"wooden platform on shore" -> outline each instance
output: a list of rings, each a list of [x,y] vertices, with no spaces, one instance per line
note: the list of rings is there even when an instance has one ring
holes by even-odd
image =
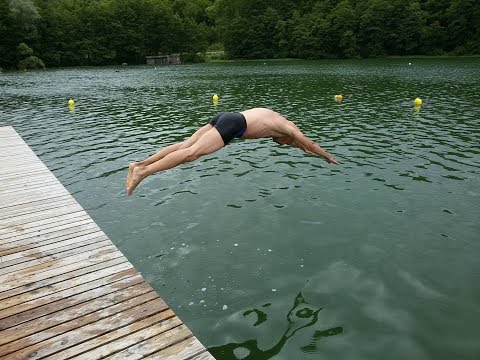
[[[0,127],[0,359],[13,359],[128,359],[201,360],[214,359],[183,323],[149,285],[21,138],[12,127]]]

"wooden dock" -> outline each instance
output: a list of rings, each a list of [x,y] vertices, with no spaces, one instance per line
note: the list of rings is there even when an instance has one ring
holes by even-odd
[[[214,359],[183,323],[149,285],[21,138],[12,127],[0,127],[0,359],[129,359],[143,358],[169,360],[177,359],[200,360]]]

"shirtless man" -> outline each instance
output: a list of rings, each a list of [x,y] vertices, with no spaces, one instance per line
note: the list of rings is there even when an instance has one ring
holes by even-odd
[[[199,129],[186,141],[168,146],[143,161],[130,163],[126,184],[127,193],[129,197],[138,184],[148,176],[156,172],[172,168],[181,164],[192,161],[200,157],[214,152],[225,146],[234,138],[256,139],[261,138],[271,138],[280,145],[286,144],[294,146],[309,154],[315,154],[321,156],[329,163],[338,164],[336,160],[327,152],[314,142],[308,139],[297,127],[293,122],[289,121],[279,114],[271,110],[263,108],[255,108],[239,112],[233,112],[219,113],[207,124]]]

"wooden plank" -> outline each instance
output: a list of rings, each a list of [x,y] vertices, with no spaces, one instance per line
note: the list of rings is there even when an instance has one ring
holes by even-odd
[[[4,202],[0,202],[0,211],[7,211],[9,207],[14,207],[19,205],[30,204],[33,202],[38,201],[49,199],[55,199],[61,196],[67,196],[65,195],[72,196],[67,192],[62,193],[40,193],[32,194],[27,198],[17,199],[19,198],[9,198],[10,203]],[[6,201],[8,200],[3,200]]]
[[[17,143],[8,145],[1,145],[2,151],[13,149],[15,150],[17,148],[22,148],[23,152],[25,152],[26,149],[31,150],[29,147],[26,148],[24,143],[20,142]],[[23,150],[24,148],[25,150]],[[10,154],[10,151],[9,152]]]
[[[0,127],[0,128],[2,131],[0,133],[0,139],[6,137],[16,136],[16,138],[20,138],[21,139],[18,135],[18,134],[14,129],[13,127],[9,126],[3,126],[5,127]]]
[[[21,149],[21,147],[25,145],[17,140],[2,139],[1,142],[0,150],[3,154],[7,153],[8,157],[7,156],[7,160],[14,161],[16,157],[17,156],[11,156],[14,149]],[[27,152],[23,151],[17,155],[22,156],[25,154]]]
[[[105,334],[136,322],[148,317],[162,312],[169,308],[162,300],[158,298],[154,292],[150,292],[126,301],[84,316],[80,318],[67,321],[64,323],[20,339],[0,347],[0,357],[8,354],[8,359],[25,359],[27,358],[36,359],[50,355]]]
[[[2,193],[15,188],[19,189],[27,186],[45,183],[46,182],[52,182],[53,178],[44,172],[37,172],[32,174],[26,178],[25,177],[15,178],[16,177],[3,178],[0,181],[0,193]]]
[[[0,144],[4,144],[4,141],[10,139],[15,139],[18,141],[19,139],[23,141],[16,133],[15,131],[3,131],[4,127],[2,127],[2,132],[0,136],[0,140],[2,140],[0,143]]]
[[[33,151],[33,150],[28,147],[25,147],[25,144],[20,142],[18,143],[13,143],[13,142],[9,145],[5,144],[4,146],[0,144],[0,153],[4,159],[10,160],[14,160],[17,157],[27,157],[36,156]]]
[[[10,137],[0,137],[0,148],[2,155],[9,155],[11,151],[12,147],[18,147],[22,146],[24,150],[23,150],[22,154],[26,154],[33,153],[33,151],[22,139],[17,136],[17,139],[13,139]]]
[[[18,328],[22,323],[62,310],[85,302],[92,301],[97,298],[107,295],[118,290],[127,288],[144,282],[143,278],[132,268],[123,271],[119,274],[112,276],[101,281],[102,284],[90,282],[71,290],[64,290],[65,294],[73,291],[74,295],[64,298],[58,293],[53,294],[49,297],[50,301],[42,299],[33,300],[31,309],[23,311],[26,303],[3,310],[2,311],[2,321],[0,328],[0,344],[7,342],[4,338],[6,329],[13,327]],[[30,330],[35,331],[35,329]]]
[[[4,146],[0,146],[0,153],[3,158],[2,160],[13,160],[17,158],[27,158],[36,157],[36,156],[32,149],[30,149],[26,144],[19,142],[21,143],[17,143],[9,145]]]
[[[1,174],[0,179],[0,185],[5,182],[21,178],[25,178],[25,176],[36,175],[47,175],[50,173],[47,167],[37,167],[35,168],[31,168],[22,172],[5,174]]]
[[[17,175],[22,174],[26,171],[30,172],[42,170],[47,170],[48,172],[48,168],[42,163],[35,163],[29,166],[25,165],[12,166],[9,168],[4,168],[3,166],[0,170],[0,177],[2,177],[19,176]]]
[[[47,168],[38,168],[29,168],[28,171],[23,171],[19,168],[15,169],[18,171],[14,172],[5,173],[1,175],[0,186],[0,195],[6,193],[9,188],[19,188],[26,185],[31,184],[39,183],[40,181],[51,182],[56,179],[52,177],[52,175]],[[26,177],[25,174],[29,174]]]
[[[70,194],[66,194],[64,195],[59,195],[52,197],[44,199],[33,200],[29,202],[12,205],[7,206],[0,210],[0,220],[19,215],[27,214],[35,211],[37,205],[41,208],[46,208],[60,206],[64,202],[70,202],[73,200]]]
[[[23,140],[22,138],[17,135],[16,138],[13,134],[13,136],[4,136],[0,137],[0,149],[2,148],[6,149],[11,148],[12,144],[17,145],[21,145],[31,150],[26,144]]]
[[[110,306],[138,296],[143,295],[152,291],[151,287],[146,284],[140,275],[136,275],[105,286],[104,288],[99,288],[67,298],[24,312],[2,319],[2,329],[0,332],[0,346],[65,322],[67,320],[72,320],[109,307]],[[127,288],[129,291],[119,291]],[[28,321],[28,324],[21,324]]]
[[[58,183],[57,179],[50,177],[37,177],[32,179],[28,182],[22,183],[15,182],[3,183],[2,188],[0,191],[0,195],[4,195],[16,193],[17,194],[42,188],[51,188],[54,186],[61,187],[62,185]]]
[[[2,148],[2,153],[5,153],[5,150],[9,150],[16,147],[22,147],[26,149],[24,151],[25,153],[27,148],[29,150],[31,150],[29,147],[25,148],[25,145],[27,145],[21,142],[17,142],[8,144],[4,144],[4,140],[3,142],[2,140],[0,148]],[[4,138],[5,140],[6,142],[8,138]],[[7,153],[10,154],[10,151]]]
[[[67,206],[57,207],[36,212],[21,216],[11,217],[7,219],[3,219],[0,226],[0,230],[15,227],[21,227],[25,228],[25,225],[30,223],[34,226],[39,222],[43,220],[58,219],[58,218],[69,214],[78,213],[86,214],[82,207],[77,203],[72,204]]]
[[[99,359],[123,350],[139,342],[162,333],[180,325],[182,320],[175,316],[172,310],[167,310],[139,321],[130,325],[108,333],[55,354],[44,359],[57,360],[68,359],[74,355],[76,360],[82,360]]]
[[[14,136],[18,139],[21,139],[21,137],[19,137],[16,131],[11,127],[0,127],[1,130],[0,135],[0,139],[10,138]],[[1,145],[4,142],[0,142]]]
[[[193,336],[188,328],[184,325],[181,325],[166,332],[138,343],[124,350],[106,358],[106,359],[119,360],[129,359],[130,360],[141,359],[151,354],[183,341]]]
[[[27,234],[10,237],[4,240],[0,239],[0,245],[3,248],[10,248],[13,244],[13,246],[18,244],[20,246],[24,244],[28,244],[28,241],[32,241],[32,243],[40,243],[47,240],[56,239],[61,237],[70,236],[76,232],[80,232],[84,230],[94,228],[98,229],[95,223],[91,222],[91,218],[83,218],[85,219],[78,220],[65,224],[48,228],[36,233],[35,232]]]
[[[41,293],[42,288],[52,288],[63,282],[73,283],[73,287],[78,280],[83,278],[84,275],[95,275],[99,270],[108,268],[123,262],[127,262],[127,259],[119,252],[114,252],[111,259],[106,261],[102,261],[96,264],[90,265],[71,272],[62,274],[22,286],[6,291],[0,292],[0,300],[4,301],[15,296],[20,295],[26,297],[35,298],[37,293],[37,292]]]
[[[49,236],[45,238],[39,236],[32,239],[29,238],[7,243],[0,243],[0,256],[4,262],[7,258],[7,255],[16,253],[28,250],[32,250],[39,247],[61,242],[73,238],[77,238],[80,242],[94,236],[93,233],[103,233],[99,228],[89,221],[88,223],[81,226],[81,225],[73,228],[69,233],[65,231],[59,235],[55,236]]]
[[[58,227],[63,226],[72,222],[77,222],[90,219],[87,213],[82,210],[71,214],[66,214],[59,216],[55,218],[47,219],[25,224],[15,225],[8,226],[4,228],[0,228],[0,239],[2,244],[9,242],[10,238],[14,238],[20,236],[25,236],[33,234],[37,234],[45,230]]]
[[[0,127],[0,136],[9,136],[10,134],[14,134],[18,136],[17,132],[16,132],[12,126],[2,126],[4,127]]]
[[[2,168],[0,168],[0,174],[4,175],[17,174],[22,173],[25,171],[30,171],[36,169],[42,169],[49,170],[43,163],[39,163],[38,160],[32,160],[29,162],[27,161],[23,162],[20,158],[16,158],[16,161],[9,163],[5,161],[2,161]]]
[[[34,258],[38,259],[39,257],[51,255],[61,252],[66,251],[79,246],[86,241],[97,238],[99,242],[108,238],[101,230],[97,229],[85,235],[81,235],[76,233],[69,237],[59,240],[55,239],[48,241],[48,240],[41,243],[36,242],[28,245],[19,246],[15,243],[10,243],[0,246],[0,254],[2,262],[0,263],[0,267],[6,267],[8,262],[18,259],[22,261],[28,261]]]
[[[80,268],[100,262],[112,259],[118,251],[113,245],[104,246],[104,247],[80,254],[40,264],[40,265],[28,268],[13,274],[7,274],[0,276],[0,291],[5,291],[43,280],[54,276],[71,272]]]
[[[0,197],[4,195],[9,194],[14,190],[24,190],[20,192],[16,195],[19,195],[23,194],[23,191],[28,191],[29,189],[40,188],[44,187],[45,188],[58,187],[59,189],[64,187],[58,181],[55,177],[48,173],[34,172],[30,178],[24,178],[20,181],[19,179],[13,177],[9,177],[4,179],[2,178],[0,193]]]
[[[83,241],[99,235],[98,233],[104,233],[91,223],[87,223],[84,227],[75,227],[70,229],[78,229],[78,231],[72,230],[69,232],[65,232],[58,236],[51,236],[46,238],[34,237],[30,243],[27,241],[32,239],[21,240],[0,245],[0,268],[5,267],[3,263],[5,256],[28,250],[33,250],[41,246],[58,243],[73,238],[78,238],[78,241]],[[0,276],[3,272],[0,270]]]
[[[205,349],[201,343],[195,337],[191,337],[181,342],[168,347],[160,351],[145,357],[143,359],[174,360],[178,360],[180,359],[187,360],[200,354],[205,353]],[[214,357],[209,357],[212,359]]]
[[[7,219],[18,217],[34,213],[37,211],[43,211],[48,210],[59,207],[72,205],[75,204],[79,204],[70,196],[63,196],[53,202],[49,200],[50,201],[38,201],[34,202],[29,205],[20,205],[16,207],[11,207],[6,211],[0,214],[0,221]]]
[[[24,178],[25,173],[26,174],[30,174],[34,173],[43,172],[44,175],[49,176],[53,175],[48,168],[44,164],[40,162],[38,158],[37,159],[38,162],[35,162],[35,164],[30,166],[26,166],[22,168],[22,171],[17,171],[16,173],[12,173],[12,169],[11,168],[7,169],[2,166],[1,170],[2,174],[2,181],[8,180],[10,178],[16,178],[20,177]],[[13,155],[13,156],[17,157],[17,155]]]
[[[0,181],[1,189],[8,188],[6,187],[13,186],[19,186],[33,182],[37,182],[41,180],[47,180],[54,178],[56,179],[52,173],[48,171],[34,173],[28,176],[24,176],[19,178],[2,178]]]
[[[13,179],[3,180],[1,184],[1,188],[0,192],[3,193],[10,190],[15,189],[20,189],[24,190],[30,188],[43,186],[47,185],[51,185],[52,183],[56,183],[61,185],[55,177],[50,174],[40,173],[36,173],[28,178],[17,179]]]
[[[16,132],[8,133],[3,131],[4,128],[5,130],[5,127],[0,127],[2,130],[0,133],[0,141],[0,148],[3,143],[3,138],[4,139],[8,139],[13,137],[17,137],[18,139],[18,134]]]
[[[17,203],[18,202],[24,202],[31,201],[31,198],[36,198],[44,196],[50,194],[54,193],[57,195],[68,194],[67,190],[57,184],[52,185],[54,186],[27,189],[21,192],[16,193],[14,192],[10,193],[6,192],[4,193],[0,193],[0,200],[3,204],[12,203],[15,199]]]
[[[55,297],[61,296],[66,297],[72,296],[82,292],[90,290],[116,280],[126,275],[135,275],[136,271],[129,262],[122,259],[123,262],[112,263],[111,266],[89,273],[66,280],[38,288],[33,291],[16,295],[3,300],[0,304],[0,318],[9,316],[11,311],[19,312],[24,311],[49,303]],[[11,310],[12,306],[17,308],[15,310]],[[6,308],[10,312],[2,311]]]
[[[35,248],[34,250],[22,252],[27,255],[7,261],[3,261],[0,265],[2,275],[14,272],[18,272],[29,267],[37,266],[45,262],[50,262],[62,258],[68,257],[92,250],[101,248],[111,244],[109,238],[100,233],[97,237],[92,238],[82,241],[77,241],[77,239],[72,239],[73,243],[69,245],[63,246],[46,251],[37,251]],[[14,255],[23,254],[21,253],[15,253]]]
[[[57,207],[39,212],[2,220],[2,225],[0,225],[0,234],[4,235],[4,240],[6,240],[11,233],[17,235],[18,232],[25,231],[37,230],[41,227],[45,228],[49,228],[51,224],[67,223],[80,217],[84,218],[89,216],[78,204],[73,204],[68,206]]]
[[[17,144],[13,144],[9,146],[4,146],[0,147],[0,152],[2,155],[4,159],[2,160],[11,160],[16,158],[29,157],[36,156],[33,151],[33,150],[28,147],[25,147],[25,144],[19,143]]]
[[[22,148],[18,147],[18,153],[15,154],[12,150],[13,146],[6,149],[4,147],[3,151],[0,147],[0,160],[5,168],[10,168],[8,167],[14,166],[20,163],[25,164],[37,162],[38,158],[33,152],[29,153],[25,153]],[[4,155],[4,151],[8,153],[8,155]]]
[[[17,272],[21,269],[28,269],[26,268],[37,266],[44,262],[51,262],[59,259],[73,256],[85,252],[96,249],[99,249],[112,244],[106,235],[99,234],[97,238],[92,238],[82,241],[77,241],[77,239],[71,239],[73,243],[55,248],[45,251],[39,251],[35,249],[9,255],[10,256],[14,256],[20,254],[25,254],[25,256],[18,257],[2,262],[0,267],[2,275],[4,275],[13,271],[9,268],[14,266]],[[51,245],[56,247],[56,243]]]
[[[28,339],[24,342],[17,343],[17,346],[22,347],[21,350],[8,354],[9,359],[39,359],[56,353],[85,341],[87,341],[136,322],[165,310],[168,308],[162,299],[157,298],[146,302],[144,302],[132,308],[122,311],[122,309],[114,309],[120,312],[108,317],[102,317],[102,311],[80,318],[82,323],[87,321],[83,318],[88,318],[89,323],[85,326],[79,327],[75,324],[67,324],[75,329],[60,334],[63,328],[52,328],[46,331],[49,334],[58,330],[59,335],[55,336],[36,344],[31,345],[31,339]],[[43,338],[45,338],[44,331],[36,334]],[[92,323],[92,320],[99,320]],[[111,307],[106,309],[111,311]],[[156,294],[152,293],[153,297]]]
[[[33,152],[26,154],[21,147],[16,147],[16,150],[14,150],[15,146],[13,146],[3,150],[0,149],[0,156],[0,160],[2,163],[2,168],[6,171],[11,171],[11,168],[15,166],[20,163],[24,165],[29,164],[34,164],[38,162],[38,158]],[[4,155],[5,150],[9,155]]]
[[[1,149],[5,150],[10,148],[13,146],[18,145],[25,146],[22,140],[17,137],[18,138],[12,137],[2,137],[0,140],[0,149]]]

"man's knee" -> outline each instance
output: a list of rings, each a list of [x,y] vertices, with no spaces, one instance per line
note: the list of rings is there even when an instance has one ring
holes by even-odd
[[[193,161],[197,159],[202,156],[206,155],[206,152],[200,147],[193,145],[186,150],[188,150],[186,158],[186,161]]]
[[[197,159],[201,156],[197,149],[196,149],[192,146],[188,147],[190,148],[185,149],[186,151],[185,162],[188,162],[193,161]]]

